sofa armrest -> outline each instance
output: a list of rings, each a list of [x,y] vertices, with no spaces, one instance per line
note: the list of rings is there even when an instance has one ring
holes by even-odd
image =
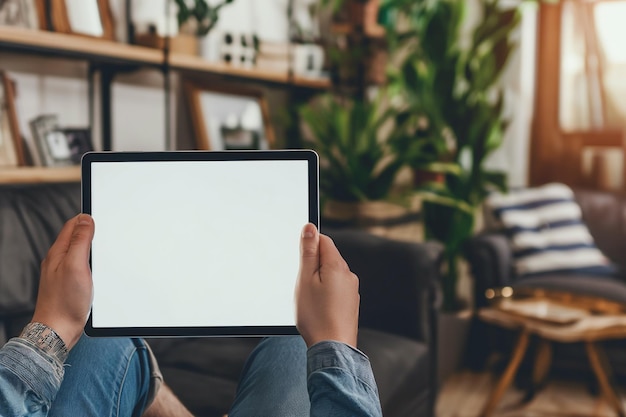
[[[467,243],[465,249],[466,257],[470,265],[472,274],[475,282],[474,288],[476,305],[479,307],[486,305],[485,290],[490,288],[507,286],[512,284],[514,276],[513,269],[513,255],[509,240],[504,234],[498,233],[486,233],[474,236]]]
[[[392,240],[376,236],[357,230],[333,230],[325,229],[321,231],[331,237],[353,272],[359,276],[361,301],[360,326],[392,333],[428,343],[432,342],[436,317],[435,307],[438,289],[437,259],[441,252],[440,246],[432,243],[419,244]]]

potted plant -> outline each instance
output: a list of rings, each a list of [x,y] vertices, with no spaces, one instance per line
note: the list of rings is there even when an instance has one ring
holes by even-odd
[[[193,6],[190,6],[190,2],[186,0],[175,0],[178,7],[177,19],[182,32],[192,34],[199,37],[207,35],[218,21],[220,9],[228,4],[232,3],[235,0],[224,0],[214,6],[210,5],[206,0],[193,0]]]
[[[393,112],[384,110],[383,104],[385,95],[383,90],[375,99],[361,98],[350,98],[330,93],[321,96],[312,102],[301,107],[299,113],[307,138],[304,144],[316,150],[320,157],[320,190],[323,200],[323,216],[332,222],[375,228],[378,220],[407,217],[409,209],[401,203],[403,195],[394,195],[395,180],[405,164],[392,150],[388,144],[388,130],[384,127],[391,119]]]
[[[189,50],[195,54],[199,51],[198,41],[202,42],[217,23],[219,19],[219,12],[225,6],[233,2],[235,0],[223,0],[218,4],[214,6],[210,5],[206,0],[195,0],[191,1],[185,0],[175,0],[178,7],[177,17],[180,33],[186,36],[189,43]]]
[[[143,31],[134,35],[134,42],[141,45],[160,49],[164,49],[167,43],[169,51],[182,54],[196,55],[198,51],[198,38],[206,36],[218,21],[220,9],[235,0],[224,0],[216,6],[211,6],[204,0],[175,0],[175,2],[168,2],[168,8],[173,12],[168,14],[164,22],[158,23],[153,21],[143,22],[145,27]],[[176,8],[176,20],[178,24],[178,30],[174,30],[173,13]],[[158,3],[154,5],[149,5],[152,12]]]
[[[395,144],[407,158],[407,163],[419,170],[438,174],[439,181],[429,181],[418,185],[425,200],[423,212],[427,237],[441,241],[445,246],[445,258],[443,286],[444,310],[454,310],[459,307],[456,289],[458,274],[458,260],[462,255],[464,242],[474,233],[474,221],[477,210],[491,189],[505,190],[506,184],[505,173],[489,171],[485,166],[485,159],[501,145],[508,122],[502,115],[503,91],[498,81],[515,46],[509,35],[519,22],[518,8],[501,6],[498,0],[480,0],[482,18],[469,35],[468,46],[463,46],[461,29],[467,3],[459,0],[442,0],[420,4],[411,11],[411,31],[420,40],[410,46],[406,58],[393,79],[402,86],[410,113],[426,120],[425,127],[418,133],[431,138],[430,143],[439,143],[435,152],[439,164],[425,163],[419,151],[422,141],[399,141]]]
[[[439,320],[439,376],[442,381],[462,363],[471,325],[471,311],[463,310],[457,292],[459,269],[465,242],[474,232],[475,219],[482,203],[491,189],[506,189],[505,173],[489,171],[485,166],[485,159],[502,144],[508,121],[502,116],[503,90],[498,82],[510,55],[516,46],[509,36],[519,23],[519,13],[516,7],[499,4],[499,0],[481,0],[475,3],[482,14],[480,21],[467,33],[463,33],[467,2],[460,0],[441,0],[430,2],[415,2],[407,0],[388,0],[387,5],[394,3],[396,7],[386,10],[403,16],[406,24],[400,32],[388,30],[388,43],[403,54],[402,61],[393,66],[389,74],[391,88],[402,96],[403,110],[398,112],[393,147],[413,169],[416,179],[416,188],[424,200],[422,210],[426,238],[440,241],[445,247],[442,268],[443,313]],[[396,26],[395,19],[387,21]]]

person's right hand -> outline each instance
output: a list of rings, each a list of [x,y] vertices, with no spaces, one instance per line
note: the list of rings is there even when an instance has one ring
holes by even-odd
[[[359,284],[358,277],[351,272],[347,264],[330,238],[319,233],[313,224],[307,224],[302,231],[301,244],[301,261],[295,296],[296,304],[296,324],[308,347],[324,340],[330,340],[342,342],[356,348],[357,340],[360,297],[358,292]]]
[[[37,301],[32,321],[42,323],[53,329],[64,342],[68,349],[71,349],[81,336],[88,316],[92,298],[92,282],[89,261],[90,246],[94,235],[94,221],[88,214],[80,214],[66,223],[41,265],[41,276]]]

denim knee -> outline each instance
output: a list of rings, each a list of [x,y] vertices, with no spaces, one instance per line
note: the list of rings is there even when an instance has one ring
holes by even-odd
[[[56,416],[79,415],[88,417],[105,416],[141,416],[148,402],[151,380],[150,354],[144,341],[139,339],[117,338],[90,338],[83,336],[69,354],[65,367],[65,377],[49,414],[52,417]]]
[[[276,337],[264,339],[251,354],[244,368],[234,404],[229,414],[230,417],[254,416],[258,417],[267,416],[277,417],[284,416],[296,417],[309,415],[310,404],[306,384],[306,346],[301,336],[290,336],[288,337]]]

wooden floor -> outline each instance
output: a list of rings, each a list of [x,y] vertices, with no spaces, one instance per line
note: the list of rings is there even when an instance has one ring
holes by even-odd
[[[584,380],[577,380],[571,381],[553,378],[549,381],[545,388],[538,393],[532,401],[526,404],[521,403],[524,396],[524,392],[514,387],[509,388],[496,412],[492,417],[559,417],[563,416],[574,417],[612,417],[617,415],[601,398],[593,397]],[[445,383],[438,398],[436,410],[437,417],[478,417],[485,402],[497,380],[495,374],[488,372],[480,372],[462,371],[450,377]],[[617,387],[622,401],[626,406],[626,387]]]

